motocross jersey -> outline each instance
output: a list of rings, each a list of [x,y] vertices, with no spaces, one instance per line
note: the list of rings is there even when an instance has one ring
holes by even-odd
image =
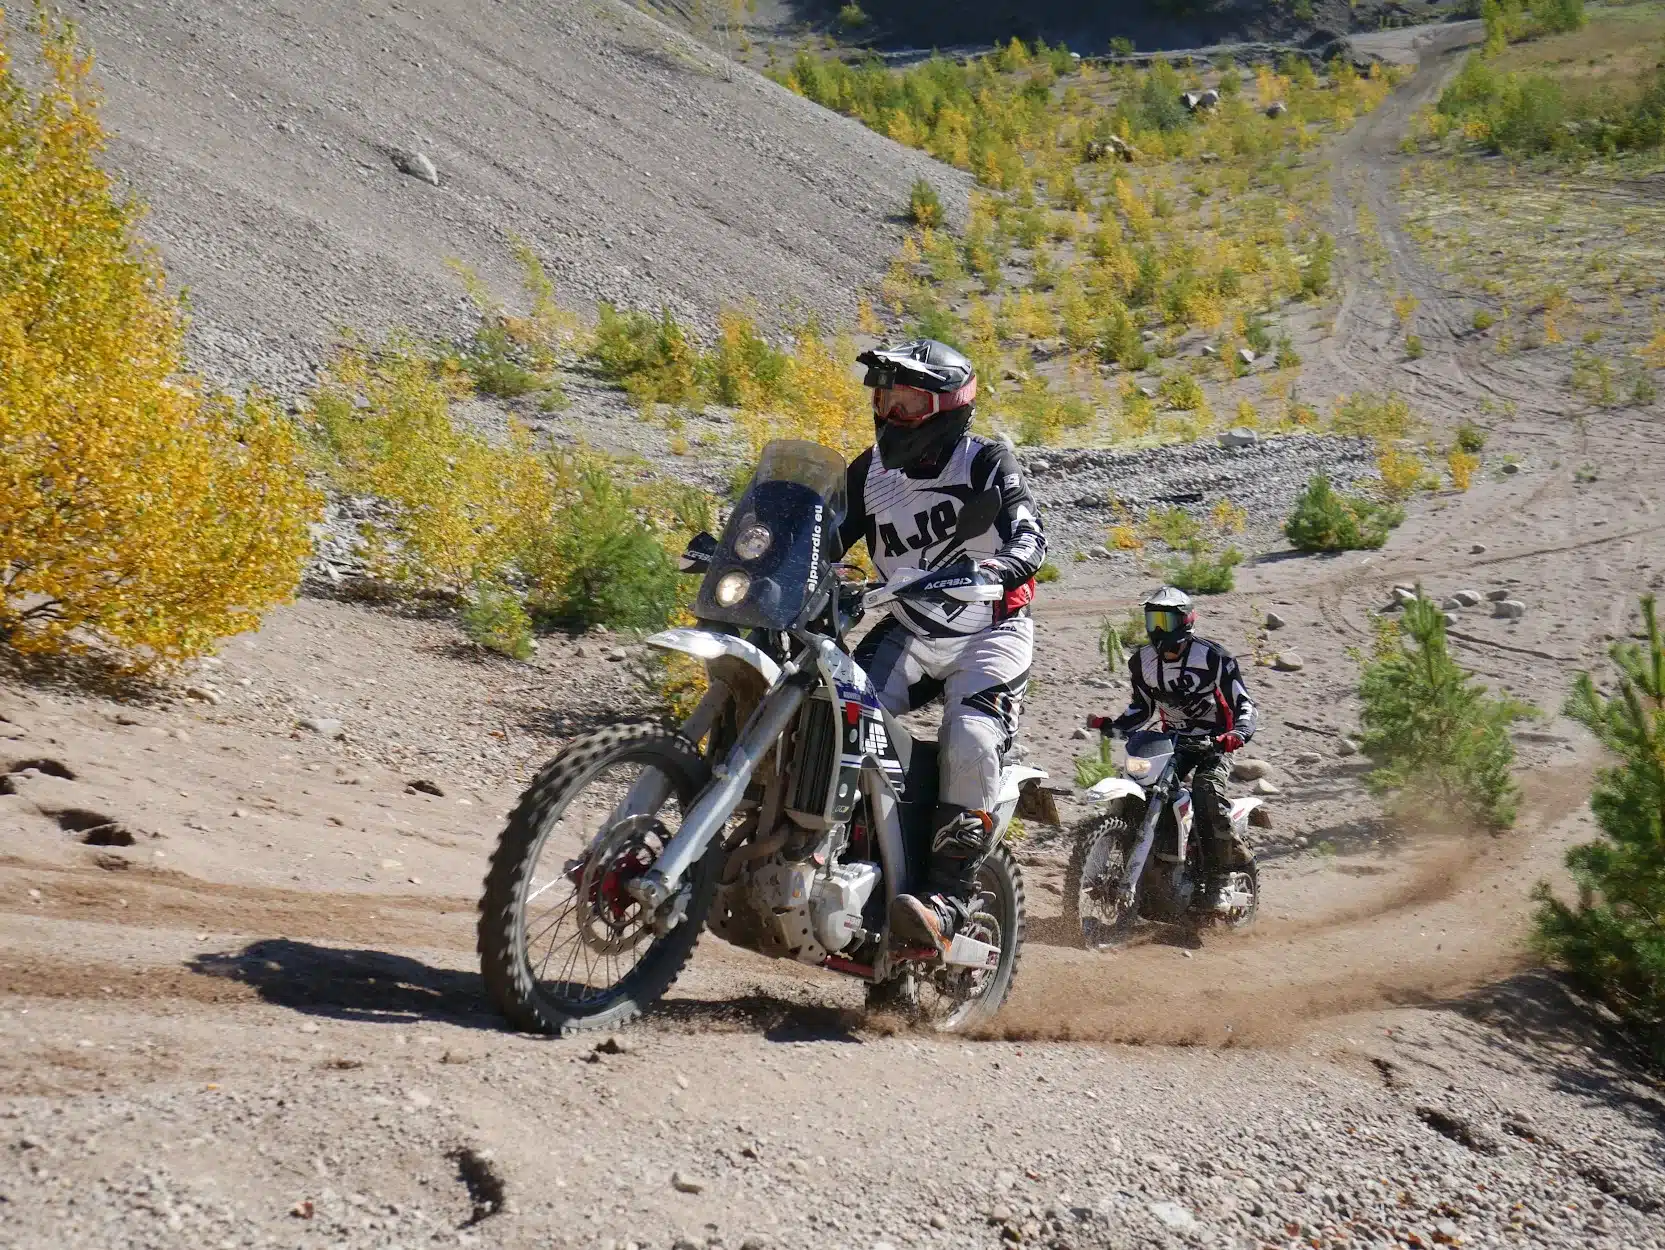
[[[885,470],[871,447],[856,457],[847,470],[849,510],[839,535],[843,551],[864,538],[872,561],[882,578],[901,568],[937,569],[967,555],[999,578],[1006,593],[1002,600],[982,603],[924,600],[898,601],[891,610],[914,635],[931,640],[971,637],[1025,611],[1034,597],[1034,576],[1045,558],[1045,539],[1038,511],[1016,458],[1006,444],[969,434],[956,443],[938,470]],[[993,527],[961,544],[954,535],[962,507],[971,499],[991,489],[999,490],[1001,506]]]
[[[1233,731],[1246,743],[1257,727],[1257,712],[1244,683],[1237,660],[1220,643],[1194,636],[1183,639],[1177,659],[1167,660],[1150,644],[1141,645],[1128,661],[1133,693],[1128,707],[1113,723],[1113,729],[1124,734],[1138,728],[1159,713],[1164,729],[1179,731],[1205,731],[1215,737]]]

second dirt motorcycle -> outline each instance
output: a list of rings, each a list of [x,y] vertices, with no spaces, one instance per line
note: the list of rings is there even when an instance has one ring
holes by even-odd
[[[1128,735],[1121,775],[1105,778],[1086,790],[1087,799],[1106,808],[1078,825],[1063,888],[1064,917],[1068,932],[1087,949],[1111,949],[1130,940],[1140,920],[1181,925],[1211,919],[1229,929],[1243,929],[1253,922],[1259,906],[1259,871],[1244,836],[1248,825],[1266,826],[1271,823],[1259,797],[1238,798],[1229,807],[1232,833],[1226,892],[1229,908],[1223,915],[1201,916],[1192,908],[1203,877],[1197,837],[1193,836],[1192,794],[1180,778],[1184,753],[1199,742],[1167,731],[1139,731]]]
[[[848,649],[846,635],[863,613],[918,594],[971,602],[1003,593],[967,576],[902,569],[883,587],[861,583],[858,571],[829,563],[829,551],[844,511],[845,465],[838,453],[812,443],[779,440],[767,447],[719,542],[702,534],[689,545],[683,568],[703,573],[694,628],[669,630],[646,641],[705,661],[709,684],[702,702],[679,731],[641,724],[607,729],[574,740],[534,781],[509,819],[492,860],[480,909],[479,948],[487,993],[512,1024],[531,1031],[562,1033],[617,1025],[654,1003],[680,975],[703,928],[747,950],[834,970],[869,982],[869,1000],[923,1015],[938,1027],[959,1028],[994,1014],[1010,991],[1024,935],[1024,897],[1017,865],[999,836],[1021,804],[1048,807],[1039,770],[1007,766],[1002,772],[995,847],[981,866],[973,915],[944,956],[892,942],[888,918],[893,897],[914,887],[928,857],[937,797],[937,744],[914,739],[881,708],[875,689]],[[964,538],[993,525],[1000,501],[994,493],[963,502],[955,528]]]

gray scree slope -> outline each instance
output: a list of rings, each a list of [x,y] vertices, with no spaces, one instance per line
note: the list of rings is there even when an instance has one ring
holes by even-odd
[[[465,324],[459,284],[443,262],[460,257],[508,295],[518,280],[505,235],[512,231],[532,242],[569,304],[606,300],[708,318],[721,306],[751,303],[773,325],[810,311],[845,321],[861,284],[881,270],[900,238],[896,217],[915,178],[928,174],[958,212],[970,183],[963,175],[817,107],[616,0],[289,0],[204,6],[193,0],[74,0],[63,7],[95,47],[115,137],[108,158],[152,208],[144,233],[161,248],[173,282],[191,289],[194,363],[223,380],[250,379],[287,390],[308,381],[337,329],[453,331]],[[438,187],[397,169],[393,151],[422,152],[438,171]]]

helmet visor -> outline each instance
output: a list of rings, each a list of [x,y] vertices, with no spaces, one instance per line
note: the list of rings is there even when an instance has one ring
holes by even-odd
[[[1186,614],[1176,609],[1166,608],[1146,608],[1144,614],[1147,633],[1153,634],[1172,635],[1178,633],[1185,626]]]
[[[937,396],[921,389],[907,386],[880,386],[873,389],[873,404],[875,416],[882,421],[903,426],[919,425],[936,411]]]

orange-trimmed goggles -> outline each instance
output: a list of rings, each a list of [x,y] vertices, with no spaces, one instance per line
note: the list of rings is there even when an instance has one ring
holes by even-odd
[[[948,393],[933,393],[916,387],[897,385],[872,387],[875,418],[890,424],[907,427],[916,426],[937,413],[961,408],[973,402],[976,395],[976,382],[974,378],[962,386]]]

